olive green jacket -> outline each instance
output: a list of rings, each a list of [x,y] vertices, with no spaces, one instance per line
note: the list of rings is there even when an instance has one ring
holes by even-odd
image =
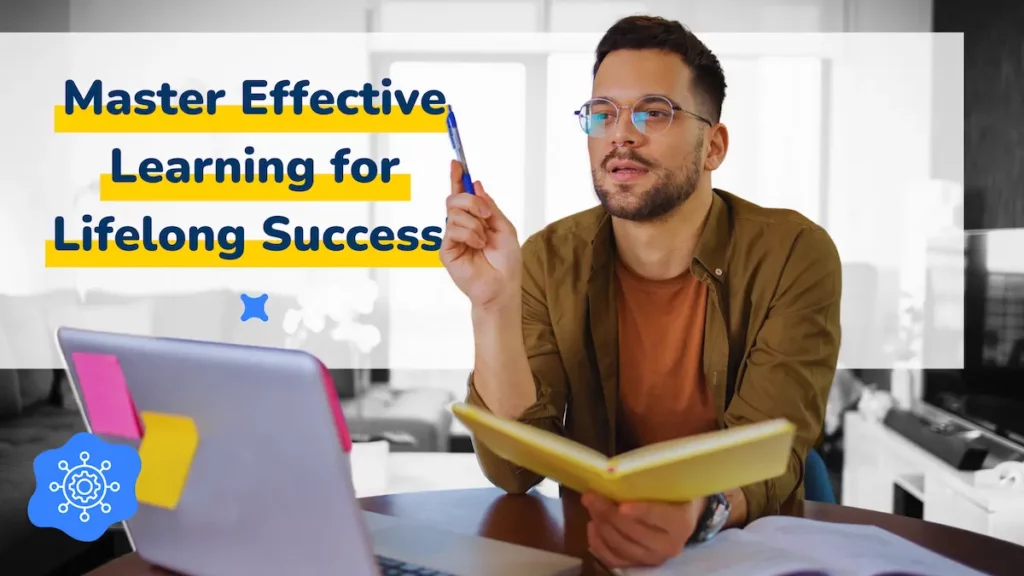
[[[782,476],[742,488],[748,503],[748,521],[779,512],[784,503],[803,497],[803,474],[806,455],[821,435],[826,404],[837,363],[840,341],[841,263],[833,241],[822,228],[794,211],[764,208],[717,189],[690,269],[709,289],[703,360],[704,373],[717,407],[719,427],[730,427],[775,418],[787,418],[797,429],[788,471]],[[614,289],[615,249],[610,216],[599,206],[551,224],[527,240],[523,247],[523,331],[527,353],[537,389],[537,400],[519,420],[563,435],[610,456],[615,454],[619,373],[616,306]],[[482,469],[494,484],[511,493],[525,492],[542,480],[539,476],[505,461],[477,442],[476,449]],[[469,376],[468,403],[485,407]]]

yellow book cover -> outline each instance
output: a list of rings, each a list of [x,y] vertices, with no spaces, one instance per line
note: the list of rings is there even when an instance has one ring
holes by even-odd
[[[475,441],[483,444],[498,456],[580,493],[596,492],[616,501],[652,501],[683,502],[780,476],[787,470],[795,428],[788,420],[777,419],[654,444],[609,458],[597,451],[553,433],[522,423],[499,417],[486,410],[464,403],[456,403],[452,408],[455,415],[473,434]]]

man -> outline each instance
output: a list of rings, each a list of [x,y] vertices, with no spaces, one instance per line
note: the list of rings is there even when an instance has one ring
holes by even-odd
[[[821,433],[827,397],[839,354],[841,271],[837,250],[825,231],[794,211],[762,208],[711,186],[711,173],[724,162],[729,143],[727,128],[719,122],[725,89],[724,75],[716,57],[680,23],[638,15],[621,20],[610,28],[597,48],[592,99],[577,112],[588,137],[594,184],[601,205],[550,225],[519,247],[515,230],[478,181],[475,195],[461,193],[461,166],[452,163],[448,223],[440,255],[455,284],[471,299],[476,352],[467,401],[502,416],[558,433],[610,455],[655,442],[780,417],[795,423],[797,432],[788,469],[783,476],[687,504],[611,502],[590,493],[582,496],[591,518],[587,531],[591,550],[609,566],[656,565],[681,552],[686,542],[707,540],[723,527],[740,526],[760,516],[779,513],[785,503],[802,497],[804,458]],[[481,468],[496,485],[512,493],[525,492],[542,479],[476,445]]]

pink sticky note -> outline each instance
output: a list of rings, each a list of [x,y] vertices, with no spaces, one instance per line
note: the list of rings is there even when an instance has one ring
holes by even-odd
[[[81,390],[86,412],[94,434],[103,434],[137,440],[141,438],[142,429],[122,369],[116,356],[110,355],[74,352],[71,357],[78,376],[78,384]]]

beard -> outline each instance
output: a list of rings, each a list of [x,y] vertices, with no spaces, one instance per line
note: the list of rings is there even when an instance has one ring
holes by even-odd
[[[602,205],[611,216],[634,222],[648,222],[658,220],[669,214],[688,200],[696,191],[701,173],[703,141],[703,134],[699,135],[689,162],[681,171],[664,171],[646,191],[634,191],[635,184],[619,184],[608,181],[604,186],[600,181],[601,169],[592,169],[592,177],[596,194]],[[632,150],[622,150],[611,153],[602,163],[602,167],[612,160],[627,160],[635,162],[650,170],[654,169],[654,164]]]

